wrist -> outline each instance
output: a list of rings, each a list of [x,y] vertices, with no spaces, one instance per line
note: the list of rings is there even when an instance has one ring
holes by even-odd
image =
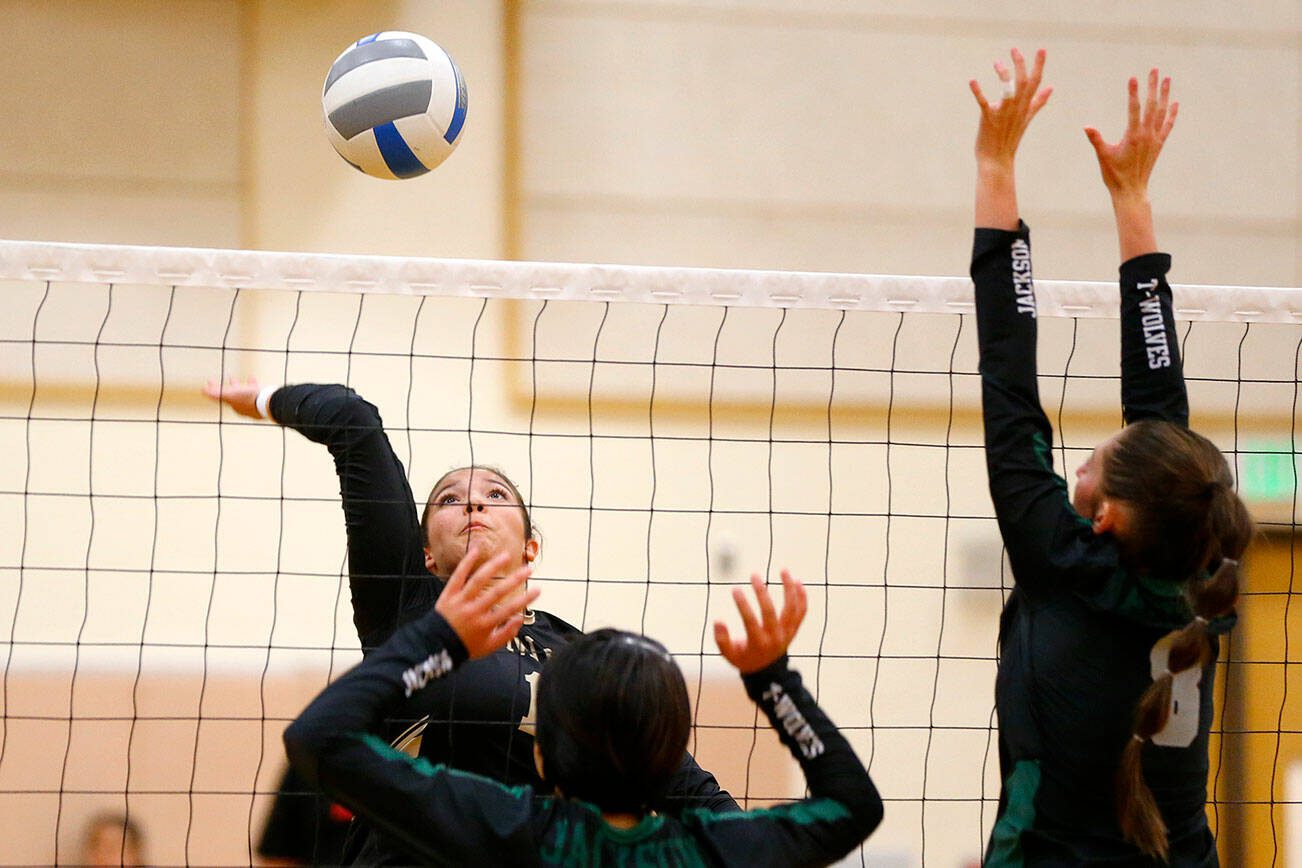
[[[255,399],[255,407],[259,415],[265,420],[275,421],[271,414],[269,405],[272,395],[281,387],[277,385],[270,385],[262,387]]]
[[[1015,164],[1013,159],[1009,157],[978,157],[977,166],[978,177],[984,180],[1012,182],[1015,174]]]
[[[1137,189],[1113,189],[1109,190],[1114,209],[1149,208],[1151,206],[1146,187]]]

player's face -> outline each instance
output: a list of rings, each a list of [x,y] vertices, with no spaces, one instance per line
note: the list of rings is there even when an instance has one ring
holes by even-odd
[[[497,474],[482,468],[464,468],[447,473],[436,485],[430,496],[427,522],[426,566],[434,575],[448,577],[473,542],[490,556],[504,552],[520,558],[520,563],[532,561],[537,551],[537,542],[529,538],[521,503],[512,486]]]
[[[1120,431],[1097,446],[1088,458],[1076,471],[1076,482],[1072,497],[1072,505],[1081,516],[1091,521],[1096,517],[1102,496],[1102,485],[1103,463],[1108,452],[1113,446]]]

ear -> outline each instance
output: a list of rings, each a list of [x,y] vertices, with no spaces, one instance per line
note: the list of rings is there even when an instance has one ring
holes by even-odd
[[[1092,521],[1092,529],[1095,534],[1109,533],[1115,536],[1123,536],[1128,530],[1130,525],[1128,508],[1124,503],[1108,498],[1102,498],[1099,503]]]
[[[427,571],[436,576],[436,563],[429,548],[425,546],[424,550],[424,564]]]
[[[530,563],[534,561],[538,555],[540,548],[540,544],[538,538],[532,537],[525,541],[523,557],[524,564]]]

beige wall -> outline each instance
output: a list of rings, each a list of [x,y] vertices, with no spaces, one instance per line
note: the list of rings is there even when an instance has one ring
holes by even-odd
[[[971,152],[975,108],[965,83],[973,76],[992,87],[990,64],[1012,45],[1050,50],[1046,78],[1056,92],[1026,139],[1021,170],[1023,212],[1036,231],[1037,273],[1044,278],[1109,279],[1115,274],[1115,244],[1107,204],[1082,127],[1092,123],[1114,138],[1124,122],[1124,80],[1156,64],[1172,76],[1182,115],[1153,182],[1161,242],[1176,254],[1175,278],[1188,283],[1299,283],[1299,8],[1290,0],[1253,4],[1017,3],[709,0],[687,3],[544,0],[524,6],[521,75],[523,128],[542,132],[522,141],[525,257],[891,273],[963,274],[970,242]]]
[[[873,0],[697,0],[689,3],[540,0],[530,3],[392,1],[374,3],[205,0],[143,3],[6,0],[0,7],[10,40],[0,153],[0,233],[6,237],[492,258],[501,257],[926,274],[963,274],[969,238],[973,112],[966,79],[993,80],[988,65],[1011,45],[1048,47],[1055,96],[1026,142],[1021,176],[1024,212],[1035,228],[1040,277],[1108,279],[1116,250],[1107,205],[1080,128],[1089,122],[1116,136],[1123,120],[1123,79],[1156,63],[1173,76],[1183,114],[1153,183],[1161,239],[1175,254],[1179,282],[1299,284],[1299,11],[1290,0],[1251,4],[1097,4],[1083,17],[1077,4],[880,3]],[[437,172],[410,182],[380,182],[359,176],[335,157],[320,130],[319,92],[325,69],[349,41],[380,26],[431,33],[459,60],[470,86],[470,116],[458,153]]]

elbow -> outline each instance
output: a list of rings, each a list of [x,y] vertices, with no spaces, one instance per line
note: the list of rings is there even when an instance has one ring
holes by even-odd
[[[284,731],[283,741],[289,762],[307,783],[314,787],[319,785],[318,754],[317,739],[313,737],[310,725],[300,719],[295,721]]]
[[[853,820],[856,831],[861,841],[872,834],[880,825],[884,817],[884,804],[872,780],[865,771],[861,784],[851,789],[847,789],[838,799],[849,812]]]
[[[333,451],[339,448],[347,448],[383,432],[383,424],[378,409],[350,388],[341,384],[315,386],[302,397],[292,416],[300,421],[300,429],[311,439],[326,443]]]
[[[353,390],[341,385],[326,386],[326,394],[322,395],[324,413],[330,424],[355,436],[360,436],[382,429],[383,424],[377,407],[366,400]]]
[[[865,800],[852,811],[854,815],[860,824],[860,828],[864,838],[870,836],[880,825],[884,817],[884,806],[882,800],[876,790],[872,787],[871,798]]]

